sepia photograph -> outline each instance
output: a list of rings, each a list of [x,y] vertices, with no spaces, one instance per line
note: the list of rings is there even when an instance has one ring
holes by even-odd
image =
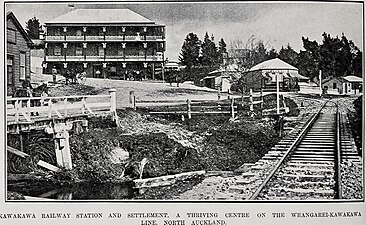
[[[2,181],[4,200],[7,204],[31,202],[84,202],[131,202],[214,203],[260,203],[364,203],[364,197],[364,66],[364,2],[236,1],[232,2],[184,1],[149,2],[25,1],[4,1],[4,44],[4,99],[3,154],[4,176]],[[165,218],[165,213],[147,214],[128,214],[127,218]],[[207,214],[184,214],[188,218],[219,218],[206,209]],[[185,224],[224,225],[230,222],[216,220],[208,221]],[[184,223],[139,221],[139,225],[180,224]],[[225,217],[245,217],[246,214],[225,213]],[[362,216],[359,208],[352,216]],[[347,217],[352,214],[343,213],[337,217]],[[309,214],[300,215],[294,217],[314,217]]]

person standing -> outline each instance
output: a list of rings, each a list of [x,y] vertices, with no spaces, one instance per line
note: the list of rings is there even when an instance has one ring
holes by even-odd
[[[56,80],[57,70],[55,66],[52,68],[52,71],[53,83],[56,84]]]
[[[97,70],[95,73],[97,78],[100,78],[101,73],[100,70]]]

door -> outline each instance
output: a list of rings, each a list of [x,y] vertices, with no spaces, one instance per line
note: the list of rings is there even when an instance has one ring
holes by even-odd
[[[96,78],[101,78],[102,76],[102,65],[94,65],[93,68],[93,77]]]

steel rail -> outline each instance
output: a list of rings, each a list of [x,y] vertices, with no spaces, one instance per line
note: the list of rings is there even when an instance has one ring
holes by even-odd
[[[332,101],[333,100],[329,100],[328,102],[333,103],[336,107],[336,138],[335,165],[335,180],[336,184],[335,191],[335,198],[338,199],[342,199],[342,192],[341,173],[341,134],[340,117],[339,108],[337,103]]]
[[[318,118],[321,112],[325,106],[328,102],[328,101],[323,104],[323,105],[317,113],[310,118],[305,126],[297,137],[292,144],[288,148],[285,153],[282,157],[277,163],[274,167],[273,169],[266,178],[252,195],[248,198],[246,199],[251,200],[255,200],[274,175],[278,170],[283,163],[288,157],[292,151],[296,148],[307,132],[312,126]]]

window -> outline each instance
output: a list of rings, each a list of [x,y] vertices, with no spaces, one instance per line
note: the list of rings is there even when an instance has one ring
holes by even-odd
[[[19,79],[21,80],[25,80],[26,63],[26,53],[20,53],[20,75]]]
[[[61,54],[61,46],[57,45],[55,45],[54,50],[54,55],[57,56],[61,56],[62,52]]]
[[[104,36],[104,33],[102,28],[99,28],[98,31],[98,35],[100,36]]]
[[[105,50],[102,45],[99,45],[98,48],[98,56],[104,56],[104,50]]]
[[[77,30],[76,32],[76,36],[82,36],[82,30]]]
[[[123,56],[124,48],[123,50],[122,46],[118,46],[118,54],[117,52],[118,56]]]
[[[333,89],[337,89],[337,83],[333,83]]]
[[[83,54],[83,47],[79,45],[78,46],[77,44],[76,49],[75,55],[78,56],[82,56]]]
[[[7,83],[8,85],[12,85],[13,83],[13,56],[8,56],[7,59]]]
[[[54,35],[57,36],[61,36],[61,29],[63,28],[55,27],[54,30]]]

